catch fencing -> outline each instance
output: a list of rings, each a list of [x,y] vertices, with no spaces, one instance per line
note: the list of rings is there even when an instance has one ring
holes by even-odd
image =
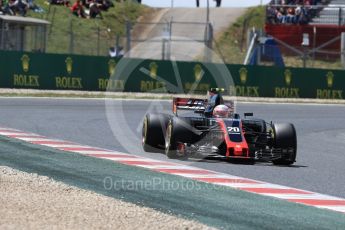
[[[126,28],[126,49],[128,57],[139,58],[146,58],[162,60],[169,60],[173,59],[180,60],[194,60],[198,57],[205,61],[209,61],[213,58],[210,57],[210,50],[212,50],[213,34],[213,28],[211,23],[174,21],[172,18],[164,22],[158,22],[154,23],[150,22],[138,22],[133,25],[132,23],[128,22]]]

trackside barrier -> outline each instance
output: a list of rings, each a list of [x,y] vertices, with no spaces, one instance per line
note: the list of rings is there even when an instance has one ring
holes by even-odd
[[[166,61],[131,59],[124,59],[130,67],[124,70],[118,70],[126,75],[110,79],[110,76],[118,71],[117,67],[118,59],[103,57],[70,55],[13,52],[4,50],[0,54],[0,88],[25,88],[32,89],[65,90],[103,91],[108,90],[130,92],[174,92],[163,80],[177,86],[173,65],[170,61]],[[232,93],[238,96],[261,97],[298,98],[344,99],[345,83],[345,71],[338,70],[288,68],[282,68],[258,66],[226,65],[231,74],[235,85],[230,86],[222,85],[217,87],[225,87]],[[207,64],[198,62],[176,62],[182,81],[183,91],[188,92],[196,81],[196,90],[205,91],[211,87],[216,87],[215,80],[208,70]]]

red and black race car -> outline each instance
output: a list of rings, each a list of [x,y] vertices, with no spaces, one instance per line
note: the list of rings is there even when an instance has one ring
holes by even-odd
[[[146,114],[143,124],[142,139],[142,143],[144,151],[149,152],[165,152],[168,158],[179,159],[185,159],[192,156],[203,156],[208,157],[213,156],[222,157],[226,159],[241,159],[252,163],[257,160],[264,161],[268,161],[278,165],[290,165],[294,163],[296,159],[297,147],[297,141],[295,128],[293,124],[287,123],[268,123],[261,119],[254,118],[252,113],[245,113],[242,119],[239,114],[233,113],[234,109],[233,101],[224,101],[219,89],[211,89],[209,100],[205,99],[191,98],[173,98],[173,115],[166,114],[152,113]],[[187,111],[191,111],[191,113],[182,115],[182,110]]]

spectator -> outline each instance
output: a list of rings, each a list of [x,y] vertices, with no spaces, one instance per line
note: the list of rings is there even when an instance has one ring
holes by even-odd
[[[22,16],[25,16],[29,7],[28,6],[27,2],[26,2],[23,0],[14,0],[10,2],[10,7],[11,9],[14,13],[14,15],[18,14]]]
[[[295,23],[295,10],[291,7],[290,6],[287,10],[286,21],[288,23]]]
[[[273,7],[271,7],[269,6],[266,11],[267,19],[267,23],[271,24],[275,24],[278,23],[277,20],[276,13],[276,9]]]
[[[83,5],[84,6],[89,9],[89,6],[91,2],[91,0],[81,0]]]
[[[3,2],[4,1],[0,0],[0,14],[3,15],[4,14],[3,10],[4,6],[3,8]]]
[[[112,57],[120,57],[120,58],[124,56],[124,51],[122,46],[117,47],[119,48],[111,47],[109,49],[109,56]]]
[[[9,0],[2,0],[2,4],[1,6],[3,14],[9,15],[13,15],[15,14],[12,10],[10,6],[10,4]]]
[[[70,7],[72,13],[78,17],[80,18],[84,18],[86,17],[84,9],[81,1],[80,0],[76,0],[76,2],[72,5],[71,9]]]
[[[48,0],[49,4],[56,5],[63,5],[67,7],[70,5],[70,1],[68,0]]]
[[[109,56],[112,57],[116,57],[116,52],[114,47],[110,47],[109,50]]]
[[[276,10],[276,17],[279,23],[286,23],[286,17],[284,12],[284,8],[280,8]]]
[[[91,0],[89,6],[89,18],[96,18],[97,15],[99,15],[101,19],[103,18],[101,12],[100,6],[99,4],[94,1],[96,0]]]
[[[95,0],[97,1],[95,2],[99,4],[99,8],[104,11],[106,11],[111,7],[114,5],[109,1],[111,0]]]
[[[271,5],[267,9],[267,23],[273,24],[278,23],[306,24],[310,22],[312,18],[317,16],[322,8],[312,6],[317,5],[322,5],[327,4],[330,0],[272,0]]]
[[[28,4],[28,8],[32,10],[37,13],[42,13],[44,12],[43,8],[42,8],[34,3],[34,0],[29,0],[27,2]]]
[[[25,16],[28,10],[30,9],[34,11],[34,12],[41,13],[45,11],[40,7],[34,3],[34,0],[0,0],[0,14],[12,15],[16,15]]]

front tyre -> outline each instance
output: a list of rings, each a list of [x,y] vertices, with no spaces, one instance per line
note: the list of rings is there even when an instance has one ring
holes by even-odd
[[[296,159],[297,151],[297,140],[296,131],[294,125],[289,123],[284,123],[280,124],[273,124],[272,129],[273,127],[273,148],[282,150],[281,155],[279,158],[272,161],[274,165],[290,165],[294,163]]]
[[[164,152],[165,144],[165,134],[166,128],[170,118],[169,115],[163,114],[156,114],[150,113],[145,116],[143,123],[142,134],[142,145],[145,152],[156,152],[160,153]]]

